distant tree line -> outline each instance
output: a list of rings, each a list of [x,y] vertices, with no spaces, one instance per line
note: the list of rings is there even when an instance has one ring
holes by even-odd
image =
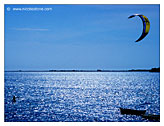
[[[153,68],[148,72],[160,72],[160,68]]]
[[[103,70],[99,69],[95,70],[16,70],[4,71],[7,72],[137,72],[135,71],[142,72],[160,72],[160,67],[158,68],[144,69],[138,69],[124,70]]]

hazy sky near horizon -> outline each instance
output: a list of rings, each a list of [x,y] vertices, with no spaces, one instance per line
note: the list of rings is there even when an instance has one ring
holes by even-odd
[[[159,67],[159,49],[160,45],[159,30],[160,25],[159,22],[160,19],[159,14],[159,5],[5,5],[5,70],[15,70],[19,69],[26,70],[32,69],[36,70],[53,69],[139,69],[157,67]],[[136,13],[146,15],[150,22],[150,33],[141,41],[135,44],[135,40],[138,39],[142,32],[142,21],[138,16],[131,19],[127,17]],[[51,9],[49,10],[27,10],[29,8],[36,8]],[[25,10],[14,10],[12,9],[24,8]]]

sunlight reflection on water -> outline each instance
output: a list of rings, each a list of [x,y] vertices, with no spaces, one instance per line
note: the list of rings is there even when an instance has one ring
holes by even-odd
[[[99,72],[74,72],[70,73],[64,72],[57,72],[5,72],[5,121],[54,121],[52,122],[59,121],[86,121],[84,122],[100,121],[98,122],[105,121],[109,122],[112,121],[149,121],[138,116],[132,115],[121,115],[120,112],[119,107],[122,107],[136,109],[146,109],[147,113],[154,114],[160,114],[160,94],[159,73],[139,72],[105,72],[107,73]],[[15,94],[16,98],[16,102],[12,104],[12,98]]]

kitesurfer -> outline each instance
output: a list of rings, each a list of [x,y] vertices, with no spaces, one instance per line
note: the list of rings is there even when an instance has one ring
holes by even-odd
[[[13,97],[13,101],[15,104],[16,100],[16,97],[14,95]]]

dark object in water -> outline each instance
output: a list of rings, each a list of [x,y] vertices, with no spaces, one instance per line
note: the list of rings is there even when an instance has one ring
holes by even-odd
[[[125,114],[136,115],[144,115],[146,111],[147,110],[136,110],[130,109],[120,108],[120,110],[121,114]]]
[[[160,121],[160,115],[155,115],[149,114],[146,114],[142,115],[142,117],[150,120]]]
[[[17,97],[13,96],[13,100],[11,101],[16,102],[16,98]]]

